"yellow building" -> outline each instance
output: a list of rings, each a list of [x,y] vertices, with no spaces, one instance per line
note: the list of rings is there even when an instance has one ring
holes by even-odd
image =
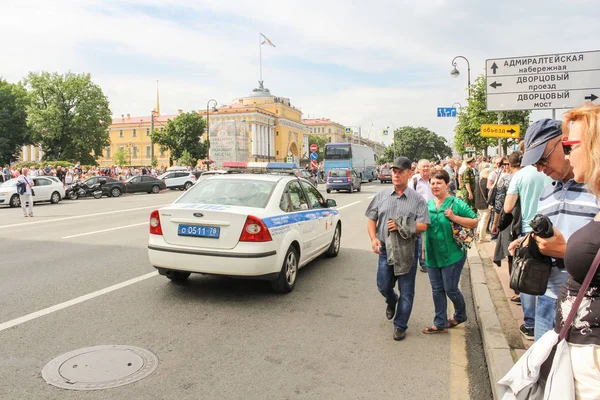
[[[329,119],[319,118],[321,119],[303,119],[303,123],[306,124],[309,129],[309,134],[314,135],[325,135],[330,143],[338,143],[349,142],[350,138],[346,135],[344,126],[336,122],[334,122]]]

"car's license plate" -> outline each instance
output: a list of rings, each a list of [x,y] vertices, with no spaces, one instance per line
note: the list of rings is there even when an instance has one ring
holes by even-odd
[[[209,238],[219,238],[220,234],[220,228],[218,227],[203,226],[193,225],[186,225],[180,224],[178,227],[178,235],[181,236],[204,237]]]
[[[334,180],[332,181],[334,182],[345,182],[341,179],[336,179]]]

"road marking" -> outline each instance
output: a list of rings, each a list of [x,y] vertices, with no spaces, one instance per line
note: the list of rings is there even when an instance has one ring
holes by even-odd
[[[158,275],[157,271],[156,271],[116,284],[111,286],[76,298],[23,316],[4,323],[0,324],[0,332],[10,328],[52,313],[86,301],[139,282]]]
[[[24,226],[40,224],[61,221],[91,217],[105,215],[134,211],[147,209],[154,208],[159,208],[170,204],[162,204],[164,205],[159,205],[143,207],[112,211],[99,213],[91,214],[80,215],[62,218],[57,218],[49,220],[44,220],[32,222],[12,224],[8,225],[1,225],[0,228],[6,228]]]
[[[367,199],[371,199],[375,197],[375,195],[368,197],[367,198]]]
[[[133,227],[144,225],[148,225],[150,223],[148,222],[145,222],[141,223],[129,225],[118,227],[106,229],[79,234],[68,236],[63,237],[60,239],[68,239],[76,237],[84,236],[89,235],[106,232],[111,231]]]
[[[361,203],[361,201],[357,201],[352,203],[351,203],[347,205],[342,206],[337,208],[338,211],[345,208],[355,205],[359,203]]]

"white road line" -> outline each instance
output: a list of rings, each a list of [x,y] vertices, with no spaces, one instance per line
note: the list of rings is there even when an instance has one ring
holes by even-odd
[[[84,218],[105,215],[141,210],[153,208],[160,208],[169,204],[163,204],[159,205],[143,207],[135,208],[120,210],[90,214],[80,215],[62,218],[57,218],[49,220],[42,220],[33,222],[21,223],[6,225],[0,225],[0,229],[5,228],[34,225],[53,222]]]
[[[89,235],[106,232],[111,231],[133,227],[144,225],[148,225],[150,223],[148,222],[144,222],[142,223],[134,224],[112,228],[95,231],[79,234],[68,236],[63,237],[60,239],[68,239],[76,237],[84,236]]]
[[[347,205],[342,206],[335,209],[339,210],[355,205],[359,203],[361,203],[361,201],[357,201],[352,203],[351,203]]]
[[[375,195],[368,197],[367,198],[367,199],[371,199],[375,197]]]
[[[65,302],[40,310],[4,323],[0,324],[0,332],[10,328],[49,314],[89,300],[125,287],[142,281],[158,275],[157,271],[149,273],[123,282],[122,282],[100,290],[87,294]]]

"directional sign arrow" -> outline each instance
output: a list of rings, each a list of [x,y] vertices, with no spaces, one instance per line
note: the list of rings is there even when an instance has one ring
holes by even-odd
[[[596,100],[597,98],[598,100],[598,96],[597,96],[593,94],[589,95],[591,96],[586,96],[585,99],[588,100],[592,101],[592,102]]]
[[[492,84],[489,85],[495,89],[498,87],[502,86],[502,83],[498,83],[494,81]]]
[[[491,67],[492,71],[493,69],[493,74],[496,74],[496,69],[497,71],[498,67],[495,62],[494,62],[492,66]]]
[[[515,130],[511,128],[512,129],[507,130],[507,132],[511,134],[511,135],[515,133],[517,131]]]

